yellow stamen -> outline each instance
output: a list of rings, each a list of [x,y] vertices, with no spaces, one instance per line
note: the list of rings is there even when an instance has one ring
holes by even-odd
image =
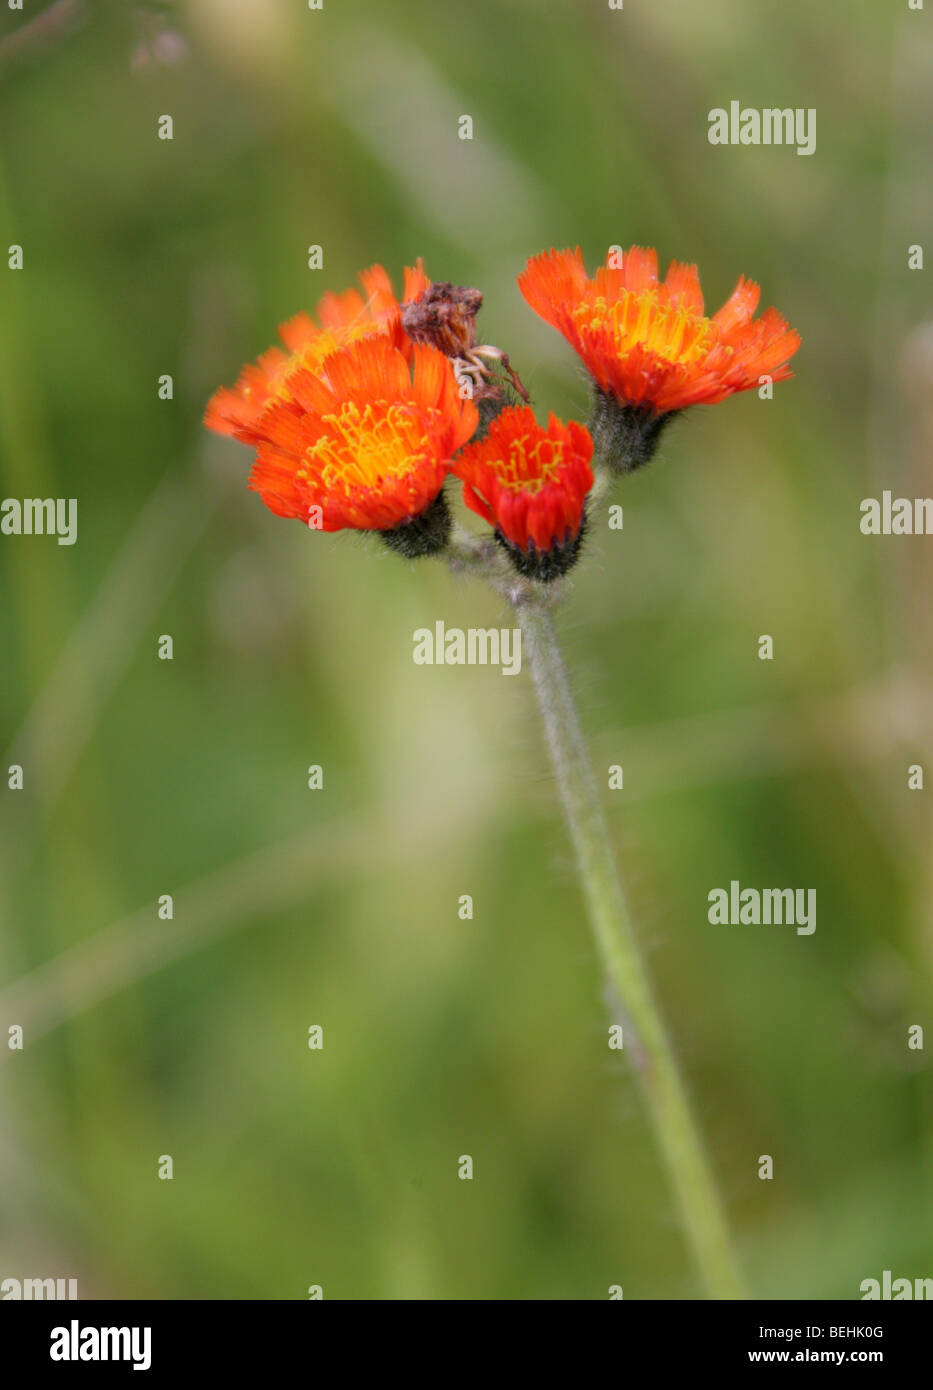
[[[322,485],[329,491],[379,487],[386,479],[403,477],[430,459],[423,421],[405,406],[379,401],[361,408],[354,402],[342,403],[339,413],[323,416],[328,432],[307,450],[305,458],[309,470],[320,478]]]
[[[563,458],[563,449],[560,443],[548,438],[536,438],[529,450],[529,438],[526,434],[510,441],[508,459],[497,459],[493,464],[499,482],[511,491],[537,494],[548,484],[556,480]]]
[[[580,305],[573,314],[582,333],[593,332],[605,327],[611,331],[619,358],[624,357],[638,346],[670,363],[692,364],[703,358],[715,344],[716,335],[710,320],[693,314],[679,305],[662,305],[653,294],[624,292],[611,304],[601,297]]]

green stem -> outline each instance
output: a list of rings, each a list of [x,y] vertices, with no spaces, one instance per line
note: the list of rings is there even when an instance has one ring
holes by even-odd
[[[730,1244],[721,1203],[667,1033],[637,944],[627,903],[615,866],[608,829],[546,598],[539,591],[517,586],[511,595],[531,669],[551,758],[577,860],[590,919],[605,972],[622,1009],[624,1048],[633,1055],[689,1238],[710,1297],[736,1300],[744,1297],[741,1278]]]

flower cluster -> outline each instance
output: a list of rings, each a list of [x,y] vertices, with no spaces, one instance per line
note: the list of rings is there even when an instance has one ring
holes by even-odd
[[[493,527],[496,541],[522,576],[546,583],[564,574],[577,559],[585,526],[586,499],[594,481],[592,458],[625,472],[649,460],[665,423],[689,405],[715,402],[758,384],[762,375],[783,380],[800,339],[773,309],[754,320],[759,287],[742,279],[722,310],[707,319],[695,266],[672,264],[664,281],[658,280],[656,253],[635,248],[588,279],[580,251],[547,252],[530,260],[518,283],[529,305],[563,334],[579,354],[593,381],[594,406],[589,428],[550,416],[546,428],[538,423],[520,380],[502,349],[477,344],[475,319],[483,300],[479,290],[429,280],[420,261],[405,270],[401,302],[381,265],[360,274],[361,289],[322,298],[315,318],[302,312],[279,328],[283,348],[272,347],[211,399],[204,419],[209,428],[247,443],[257,452],[249,483],[270,510],[327,532],[346,528],[376,532],[393,548],[410,557],[439,553],[450,544],[451,518],[444,490],[449,475],[462,481],[464,504]]]

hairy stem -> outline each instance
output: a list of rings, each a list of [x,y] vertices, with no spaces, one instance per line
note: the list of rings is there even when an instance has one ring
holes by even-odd
[[[540,591],[517,585],[511,596],[529,659],[550,755],[575,852],[589,917],[604,969],[622,1019],[624,1047],[634,1059],[685,1226],[709,1296],[721,1299],[738,1299],[744,1296],[740,1274],[731,1248],[721,1203],[667,1033],[640,953],[623,889],[614,863],[609,834],[546,597]]]

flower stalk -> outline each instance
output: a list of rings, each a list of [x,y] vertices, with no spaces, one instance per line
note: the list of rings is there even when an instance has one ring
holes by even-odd
[[[732,1250],[720,1199],[668,1035],[638,946],[627,901],[615,865],[607,825],[553,623],[548,595],[527,585],[514,587],[512,601],[528,656],[548,749],[576,859],[588,914],[602,965],[623,1021],[623,1049],[632,1055],[648,1104],[655,1132],[706,1290],[716,1299],[744,1298],[741,1276]]]

